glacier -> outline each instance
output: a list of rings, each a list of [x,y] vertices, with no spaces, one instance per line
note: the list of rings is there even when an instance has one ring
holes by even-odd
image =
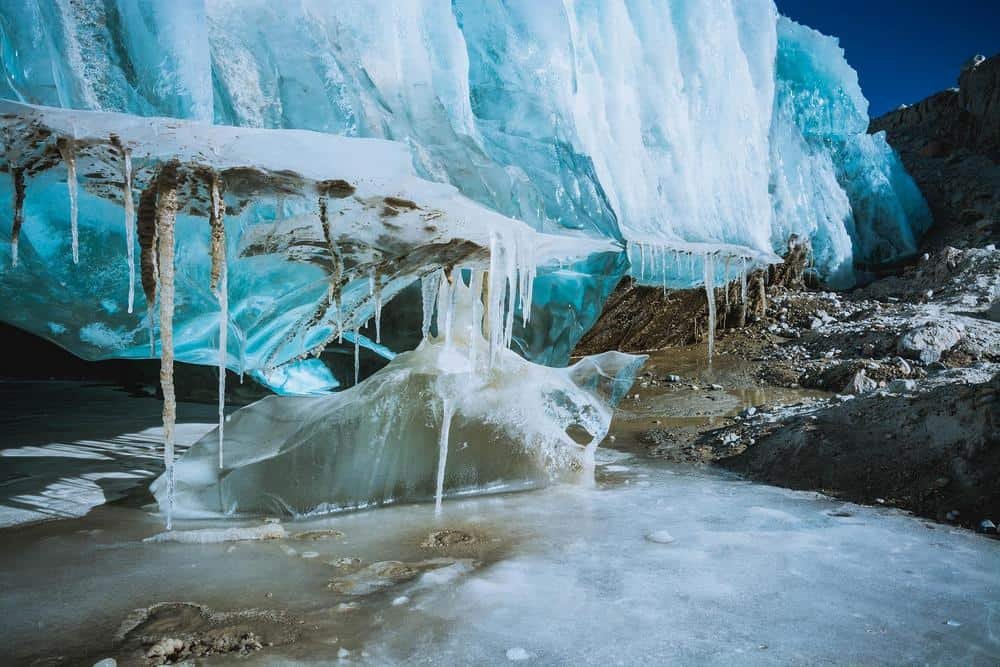
[[[48,339],[87,359],[161,357],[168,407],[174,360],[220,367],[220,422],[215,456],[224,468],[223,369],[249,375],[278,394],[329,402],[340,419],[355,395],[383,401],[358,361],[361,347],[387,360],[386,375],[429,361],[442,326],[431,287],[486,272],[490,302],[467,308],[503,316],[503,325],[483,325],[492,355],[518,354],[538,375],[542,366],[563,367],[623,275],[665,289],[714,286],[776,261],[792,235],[809,241],[815,277],[834,287],[850,286],[873,267],[911,255],[931,220],[925,201],[882,134],[867,135],[867,103],[837,41],[780,16],[771,0],[705,2],[701,0],[541,3],[530,0],[416,0],[406,3],[301,1],[289,6],[264,0],[123,0],[67,2],[11,0],[0,7],[0,137],[4,143],[0,203],[12,222],[0,227],[0,319]],[[335,504],[367,503],[370,489]],[[332,367],[323,350],[338,352]]]

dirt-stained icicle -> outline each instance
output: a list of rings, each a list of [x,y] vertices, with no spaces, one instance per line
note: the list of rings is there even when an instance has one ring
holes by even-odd
[[[164,457],[168,489],[168,499],[166,511],[166,524],[168,531],[172,526],[172,516],[174,493],[174,429],[176,418],[176,402],[173,371],[174,355],[172,326],[174,306],[174,232],[178,203],[178,191],[179,164],[175,161],[164,166],[157,179],[157,193],[155,211],[157,242],[161,352],[160,379],[164,400],[163,405]]]
[[[211,233],[211,269],[210,288],[214,291],[217,287],[226,261],[224,213],[224,205],[222,197],[220,179],[218,173],[213,171],[210,178],[209,188],[210,198],[210,209],[209,214]]]
[[[23,223],[23,206],[25,198],[25,180],[23,168],[17,167],[11,167],[11,172],[13,183],[14,192],[13,207],[13,216],[11,238],[12,265],[16,267],[18,264],[18,250],[20,230]]]

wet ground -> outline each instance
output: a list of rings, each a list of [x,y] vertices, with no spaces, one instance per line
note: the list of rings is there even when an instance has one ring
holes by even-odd
[[[688,368],[683,355],[651,359],[652,376],[675,373],[700,389],[638,383],[615,425],[615,450],[602,448],[594,487],[559,486],[532,492],[447,501],[439,518],[431,505],[409,505],[280,524],[284,538],[201,544],[142,541],[162,531],[162,519],[143,508],[143,487],[158,468],[153,452],[155,405],[106,388],[76,387],[65,401],[49,401],[35,422],[7,419],[2,477],[20,485],[18,496],[36,496],[32,511],[46,507],[44,490],[55,481],[72,482],[76,465],[92,476],[135,470],[134,489],[115,488],[116,502],[63,514],[72,518],[0,529],[0,616],[7,664],[90,664],[112,655],[122,664],[152,664],[189,651],[224,651],[204,658],[205,664],[506,664],[996,664],[1000,657],[1000,543],[886,508],[857,507],[814,494],[754,484],[713,470],[632,455],[646,448],[635,436],[665,408],[692,427],[760,402],[807,399],[748,390],[738,363],[716,360],[711,371],[701,369],[693,351]],[[191,436],[208,428],[196,405],[179,413]],[[232,522],[188,521],[175,527],[188,531],[232,527]],[[146,443],[119,460],[111,443]],[[79,439],[73,437],[81,411],[89,416]]]

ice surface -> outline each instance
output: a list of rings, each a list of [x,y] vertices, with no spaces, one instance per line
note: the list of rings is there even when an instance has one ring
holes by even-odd
[[[226,423],[224,468],[218,469],[218,434],[210,433],[193,446],[176,466],[175,514],[186,517],[278,513],[300,515],[406,501],[437,499],[470,493],[497,492],[541,486],[555,480],[592,480],[595,448],[607,433],[614,407],[629,388],[645,357],[612,352],[585,358],[565,369],[550,368],[527,361],[506,347],[514,308],[498,308],[497,291],[510,296],[508,288],[523,279],[520,270],[506,276],[500,270],[484,285],[482,269],[458,266],[438,282],[436,334],[425,339],[416,349],[396,356],[386,367],[350,389],[324,397],[269,397],[234,413]],[[162,510],[171,505],[170,479],[164,474],[151,487]],[[481,296],[488,305],[473,305]]]

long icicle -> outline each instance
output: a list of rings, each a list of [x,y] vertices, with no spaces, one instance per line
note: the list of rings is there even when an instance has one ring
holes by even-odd
[[[218,461],[220,470],[224,465],[224,436],[225,414],[226,372],[228,343],[228,270],[226,256],[224,209],[219,178],[217,173],[213,172],[211,177],[210,192],[211,270],[211,288],[215,289],[220,306],[219,324],[218,371]]]
[[[123,170],[124,182],[123,197],[125,217],[125,233],[127,249],[127,259],[129,275],[128,296],[128,313],[133,314],[135,290],[135,259],[134,255],[135,235],[135,209],[132,190],[132,172],[131,149],[123,148]]]
[[[360,336],[359,330],[359,326],[355,323],[354,332],[354,385],[359,384],[359,374],[360,356],[359,352],[360,346],[359,340]]]
[[[704,266],[704,279],[708,308],[708,357],[710,362],[714,354],[716,321],[715,280],[714,255],[710,253],[706,253],[703,258]]]
[[[442,422],[439,439],[439,455],[437,473],[435,499],[435,514],[439,516],[442,510],[443,490],[445,473],[448,451],[451,423],[454,412],[454,407],[450,398],[442,397]]]
[[[177,186],[178,182],[178,163],[172,162],[165,166],[158,179],[156,214],[156,225],[158,240],[158,259],[161,344],[161,356],[160,379],[164,398],[163,409],[164,455],[168,488],[166,518],[166,529],[171,530],[175,487],[174,450],[176,407],[173,367],[174,359],[173,337],[174,285],[174,228],[178,206]]]
[[[11,237],[12,266],[17,267],[19,259],[19,240],[20,232],[23,222],[23,209],[25,197],[25,180],[23,167],[11,167],[11,172],[13,183],[14,194],[13,203],[13,217]]]
[[[72,260],[74,264],[79,264],[78,216],[78,185],[75,155],[75,142],[71,139],[61,139],[59,143],[59,150],[67,169],[67,185],[70,210],[71,244]]]

